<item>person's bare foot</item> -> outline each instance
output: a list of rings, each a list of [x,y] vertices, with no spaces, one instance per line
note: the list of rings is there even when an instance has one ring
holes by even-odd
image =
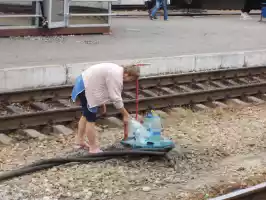
[[[99,148],[94,148],[96,149],[90,149],[89,152],[90,153],[92,154],[104,152]]]
[[[75,149],[89,149],[90,148],[88,144],[87,145],[86,141],[84,141],[76,140],[74,146]]]

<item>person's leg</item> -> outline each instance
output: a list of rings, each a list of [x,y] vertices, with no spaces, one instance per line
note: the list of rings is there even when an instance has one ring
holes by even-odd
[[[149,9],[150,11],[149,6],[149,1],[145,1],[144,6],[145,4],[145,9],[146,7],[148,12],[150,15]]]
[[[249,13],[251,10],[251,2],[253,1],[249,0],[245,0],[244,3],[244,7],[240,10],[244,13]]]
[[[164,11],[164,20],[168,20],[168,15],[167,4],[167,0],[162,0],[162,4]]]
[[[151,1],[146,1],[146,3],[145,1],[148,12],[149,16],[151,13]]]
[[[152,10],[156,5],[156,0],[151,0],[150,13],[150,15]],[[156,19],[157,19],[156,14],[156,12],[153,18]]]
[[[86,125],[85,132],[88,140],[89,152],[92,153],[96,153],[101,152],[101,151],[97,143],[97,132],[95,126],[97,110],[96,108],[96,112],[90,109],[89,111],[88,107],[85,111],[84,109],[84,115],[86,118]]]
[[[86,125],[86,133],[88,140],[88,144],[90,148],[89,151],[91,153],[97,153],[102,152],[99,147],[97,143],[97,136],[96,138],[97,132],[95,128],[95,123],[93,122],[87,122]]]
[[[252,5],[253,1],[251,0],[245,0],[243,9],[241,9],[241,19],[251,19],[250,15],[249,14],[252,8]]]
[[[78,76],[76,79],[75,84],[72,90],[71,98],[77,105],[81,105],[82,107],[82,112],[83,110],[83,105],[86,105],[86,99],[84,95],[82,97],[82,93],[86,93],[84,91],[84,85],[83,81],[82,76]],[[84,140],[84,136],[86,124],[86,119],[82,116],[79,121],[78,126],[78,130],[75,136],[75,148],[82,148],[87,147],[85,142]]]
[[[86,122],[86,118],[82,115],[79,121],[78,125],[78,129],[75,139],[75,144],[81,147],[85,147],[87,146],[85,140],[84,135],[85,137]]]
[[[78,129],[77,134],[75,138],[75,142],[76,146],[83,147],[88,147],[85,140],[86,126],[87,122],[86,115],[88,115],[87,102],[85,95],[85,90],[78,95],[78,96],[80,103],[80,105],[82,109],[82,115],[79,121],[78,125]]]
[[[160,0],[156,0],[156,4],[151,13],[151,14],[150,18],[153,19],[156,13],[160,7],[161,0],[160,2]]]
[[[85,135],[86,135],[88,140],[89,152],[91,153],[95,153],[102,152],[97,144],[97,142],[96,138],[97,132],[95,128],[96,117],[97,113],[97,108],[92,109],[88,109],[88,105],[87,100],[85,95],[85,91],[84,91],[79,95],[80,99],[83,113],[83,117],[81,121],[80,122],[80,136],[83,143],[83,144],[87,144],[85,142]],[[85,124],[84,126],[84,122],[85,120]]]

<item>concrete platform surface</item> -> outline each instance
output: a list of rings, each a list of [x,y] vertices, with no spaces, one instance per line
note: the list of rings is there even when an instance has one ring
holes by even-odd
[[[245,51],[221,53],[198,54],[167,57],[160,57],[144,58],[128,60],[112,60],[112,62],[119,64],[130,64],[138,62],[141,63],[149,63],[149,65],[141,66],[140,69],[140,76],[143,77],[177,73],[194,72],[225,69],[232,68],[254,67],[259,66],[266,66],[266,48],[265,50]],[[0,69],[0,92],[5,92],[17,90],[29,89],[62,85],[67,84],[73,84],[77,76],[81,74],[85,69],[98,62],[88,62],[84,63],[79,63],[67,64],[34,66]]]
[[[201,10],[197,9],[190,9],[188,13],[187,9],[179,9],[177,10],[173,9],[169,9],[168,12],[169,16],[178,16],[197,15],[239,15],[241,11],[239,10],[202,10],[201,14],[199,11]],[[113,13],[114,16],[147,16],[147,11],[141,10],[114,10]],[[252,10],[250,13],[250,15],[258,15],[262,12],[259,10]],[[159,11],[163,13],[163,11],[161,10]]]
[[[30,66],[87,62],[118,60],[146,58],[156,57],[173,56],[188,54],[206,53],[213,52],[223,52],[264,49],[266,46],[265,31],[266,33],[266,23],[258,23],[259,16],[254,16],[253,20],[247,21],[240,20],[239,16],[207,16],[205,17],[170,17],[168,22],[162,20],[151,21],[147,18],[114,18],[112,26],[112,35],[100,35],[72,36],[45,38],[0,38],[0,68],[6,68],[22,66]]]

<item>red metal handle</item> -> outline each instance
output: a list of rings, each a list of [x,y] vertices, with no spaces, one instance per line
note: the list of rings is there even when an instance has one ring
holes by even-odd
[[[138,120],[138,114],[139,104],[138,99],[139,93],[138,95],[139,89],[139,82],[137,78],[136,81],[136,120]]]
[[[128,123],[124,123],[124,140],[127,140],[128,138]]]

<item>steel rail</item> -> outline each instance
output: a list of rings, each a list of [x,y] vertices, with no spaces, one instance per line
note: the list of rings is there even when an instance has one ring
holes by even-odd
[[[155,109],[159,109],[168,108],[176,106],[186,105],[195,103],[199,103],[223,99],[228,98],[233,98],[242,96],[266,93],[266,81],[262,82],[235,86],[229,86],[225,88],[220,88],[198,91],[180,93],[168,95],[164,95],[155,97],[147,97],[139,99],[139,112],[144,111],[151,107]],[[66,108],[54,109],[43,111],[18,114],[4,116],[0,116],[0,131],[3,131],[28,127],[33,126],[52,124],[54,123],[72,121],[76,119],[80,116],[80,106],[72,106]],[[130,112],[135,112],[135,100],[133,99],[131,100],[125,100],[124,102],[126,109]],[[115,109],[112,104],[107,104],[107,116],[112,116],[118,114],[118,110]]]
[[[183,84],[197,82],[206,81],[210,81],[222,79],[236,78],[259,75],[266,73],[266,66],[260,66],[258,67],[251,67],[243,68],[227,69],[217,70],[201,72],[194,72],[183,74],[166,75],[158,76],[153,76],[140,78],[139,83],[141,89],[158,86],[165,86],[173,84]],[[41,100],[47,98],[55,98],[53,97],[62,98],[69,97],[73,86],[74,85],[71,84],[67,85],[49,87],[45,87],[34,89],[20,90],[0,93],[0,102],[20,102],[32,100]],[[124,90],[131,90],[135,89],[135,83],[124,83]]]
[[[234,192],[229,193],[218,197],[209,199],[210,200],[262,200],[266,199],[266,182],[259,184],[248,188],[239,190]]]

